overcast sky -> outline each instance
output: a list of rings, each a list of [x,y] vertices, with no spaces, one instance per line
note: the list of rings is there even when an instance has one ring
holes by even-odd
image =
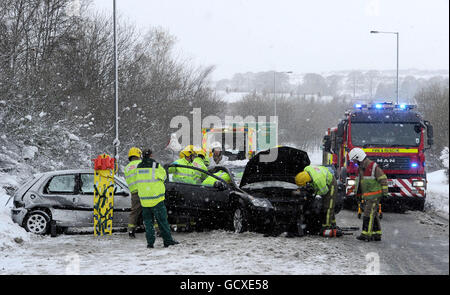
[[[230,78],[236,73],[267,71],[272,70],[299,73],[359,69],[363,70],[372,69],[383,70],[396,68],[396,36],[389,34],[369,34],[371,30],[400,32],[400,69],[414,68],[426,70],[449,69],[449,0],[263,0],[116,0],[118,13],[122,19],[135,24],[143,30],[153,26],[159,26],[165,28],[177,38],[177,49],[181,52],[183,57],[190,58],[195,65],[216,65],[213,79]],[[112,0],[93,0],[93,7],[105,13],[112,13]]]

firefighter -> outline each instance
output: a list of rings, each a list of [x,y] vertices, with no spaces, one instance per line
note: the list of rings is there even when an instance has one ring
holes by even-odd
[[[225,161],[229,160],[227,159],[229,158],[225,156],[224,157],[223,152],[221,147],[214,147],[212,150],[212,161],[210,161],[210,168],[216,166],[223,165]]]
[[[207,171],[209,164],[210,164],[209,157],[207,157],[206,152],[206,151],[200,148],[196,147],[194,150],[197,156],[196,157],[193,162],[195,167],[202,169],[206,171]]]
[[[152,158],[152,151],[148,149],[143,151],[143,157],[142,162],[137,165],[137,186],[139,198],[143,209],[143,216],[146,232],[147,248],[153,248],[155,240],[155,232],[153,224],[153,220],[156,219],[164,243],[164,247],[180,244],[172,238],[168,221],[167,211],[164,203],[165,197],[165,186],[164,182],[166,178],[166,172],[164,168]]]
[[[382,196],[388,196],[388,189],[387,178],[382,169],[374,162],[368,159],[366,153],[360,148],[353,148],[349,154],[349,159],[358,165],[358,176],[356,180],[356,186],[355,191],[358,197],[361,197],[365,204],[364,208],[362,232],[357,238],[358,240],[369,241],[373,240],[380,241],[382,233],[378,211],[380,201]]]
[[[310,184],[315,194],[321,195],[322,203],[322,226],[320,234],[324,236],[338,236],[341,234],[339,229],[336,225],[335,215],[334,211],[337,191],[337,181],[329,169],[323,166],[306,166],[304,170],[296,175],[295,180],[296,184],[300,187],[304,187]],[[329,230],[338,230],[339,232]]]
[[[230,175],[226,172],[222,170],[218,171],[219,172],[214,173],[214,175],[221,179],[223,179],[226,183],[230,183],[231,179]],[[202,185],[210,186],[214,186],[214,185],[218,180],[215,178],[211,176],[208,176],[202,183]]]
[[[208,167],[210,161],[206,161],[206,153],[203,149],[196,147],[194,147],[194,152],[196,153],[196,157],[194,159],[192,163],[194,167],[198,168],[204,171],[208,171],[207,165]],[[197,183],[201,183],[206,177],[206,174],[196,170],[196,179],[195,179]],[[206,162],[208,162],[208,166],[207,163]]]
[[[141,216],[142,210],[141,204],[139,199],[137,187],[137,166],[141,161],[142,153],[141,149],[135,147],[131,147],[128,153],[129,164],[125,167],[124,172],[125,178],[129,189],[131,193],[131,211],[129,215],[128,231],[130,238],[135,238],[135,232],[139,217]]]
[[[173,182],[180,182],[193,184],[197,184],[197,179],[196,170],[182,167],[170,167],[168,170],[169,173],[173,175]],[[195,158],[196,154],[192,145],[190,145],[183,149],[180,153],[180,158],[171,164],[187,166],[194,167],[193,162]]]

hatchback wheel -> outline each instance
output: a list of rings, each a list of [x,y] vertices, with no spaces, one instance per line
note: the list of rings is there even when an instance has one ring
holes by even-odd
[[[235,233],[240,233],[244,232],[248,230],[248,222],[246,210],[241,207],[239,207],[234,210],[233,217],[233,229]]]
[[[28,216],[25,221],[25,229],[30,232],[35,234],[39,234],[43,235],[47,233],[49,228],[50,222],[50,221],[46,215],[40,212],[33,212],[28,215]]]

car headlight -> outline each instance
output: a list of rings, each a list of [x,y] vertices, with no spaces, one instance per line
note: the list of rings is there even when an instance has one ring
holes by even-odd
[[[348,180],[347,181],[347,185],[350,186],[355,186],[356,182],[354,179],[350,179]]]
[[[249,199],[253,206],[254,205],[255,207],[272,208],[273,208],[272,204],[267,199],[263,199],[257,198],[250,196]]]
[[[423,181],[413,181],[413,183],[412,183],[414,187],[423,187],[425,186],[425,182]]]

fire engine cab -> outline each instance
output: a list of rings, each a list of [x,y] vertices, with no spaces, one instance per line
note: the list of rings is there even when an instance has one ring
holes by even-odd
[[[323,140],[323,164],[335,168],[340,183],[345,185],[345,192],[344,203],[346,207],[353,207],[357,202],[355,187],[355,181],[358,169],[357,165],[349,160],[348,155],[349,151],[356,147],[362,148],[370,159],[374,161],[382,168],[388,179],[389,191],[389,196],[381,200],[382,207],[391,207],[397,210],[415,209],[423,210],[426,194],[425,150],[430,148],[433,143],[433,129],[429,122],[423,120],[420,114],[415,111],[415,105],[395,104],[389,101],[384,103],[356,104],[353,109],[346,112],[344,117],[339,123],[337,127],[329,128]],[[426,145],[424,138],[425,130],[427,137]]]

